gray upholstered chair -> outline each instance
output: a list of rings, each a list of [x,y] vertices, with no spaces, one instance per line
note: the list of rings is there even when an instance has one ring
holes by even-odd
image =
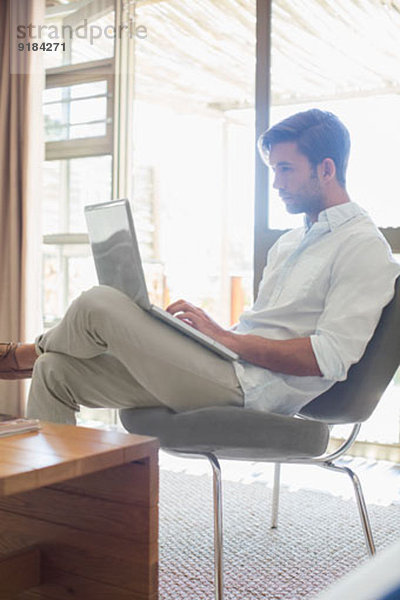
[[[398,279],[394,298],[385,308],[375,332],[360,362],[351,367],[346,381],[337,383],[329,390],[308,404],[297,418],[238,408],[209,408],[180,413],[174,413],[167,409],[126,409],[120,411],[121,422],[129,432],[158,436],[162,448],[185,455],[203,455],[209,459],[213,469],[214,495],[215,599],[223,599],[221,471],[218,459],[230,459],[275,462],[275,474],[273,498],[272,527],[276,527],[279,495],[279,476],[281,463],[313,464],[347,474],[352,480],[369,554],[376,553],[367,511],[360,483],[355,473],[349,468],[335,464],[335,460],[348,450],[355,440],[361,425],[372,413],[400,362],[400,279]],[[347,440],[334,452],[326,453],[330,435],[330,424],[354,424]]]

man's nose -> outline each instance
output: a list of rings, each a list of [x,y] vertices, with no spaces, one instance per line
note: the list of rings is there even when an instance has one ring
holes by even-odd
[[[282,183],[279,178],[278,176],[279,175],[275,173],[274,176],[273,184],[273,188],[278,190],[281,189],[282,185]]]

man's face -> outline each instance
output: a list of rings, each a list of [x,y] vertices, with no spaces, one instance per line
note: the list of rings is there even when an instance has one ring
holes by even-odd
[[[278,190],[280,196],[284,202],[289,213],[306,213],[312,220],[316,220],[318,213],[324,209],[324,199],[321,184],[318,173],[318,168],[313,168],[307,157],[299,151],[295,142],[285,142],[273,145],[269,154],[269,164],[274,173],[274,178],[273,187]]]

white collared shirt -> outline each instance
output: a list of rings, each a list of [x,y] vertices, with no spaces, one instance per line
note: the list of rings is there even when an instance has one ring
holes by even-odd
[[[400,275],[400,265],[394,261],[389,246],[366,212],[352,201],[322,211],[314,224],[295,229],[281,236],[270,250],[256,301],[251,310],[244,312],[234,330],[241,334],[252,334],[276,340],[310,337],[314,353],[323,377],[287,375],[270,371],[243,361],[234,363],[237,376],[243,389],[246,407],[284,414],[294,414],[314,398],[328,389],[336,382],[346,378],[349,367],[360,359],[378,323],[382,309],[393,298],[395,280]]]

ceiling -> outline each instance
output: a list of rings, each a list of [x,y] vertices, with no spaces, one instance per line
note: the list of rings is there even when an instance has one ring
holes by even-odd
[[[400,94],[400,0],[273,0],[271,66],[272,102],[276,105],[380,94]],[[136,95],[146,101],[172,103],[184,110],[222,110],[251,107],[254,103],[255,43],[255,0],[135,0],[136,24],[146,26],[147,38],[136,40]],[[93,4],[92,0],[45,0],[49,11]],[[106,0],[93,0],[103,4]]]

